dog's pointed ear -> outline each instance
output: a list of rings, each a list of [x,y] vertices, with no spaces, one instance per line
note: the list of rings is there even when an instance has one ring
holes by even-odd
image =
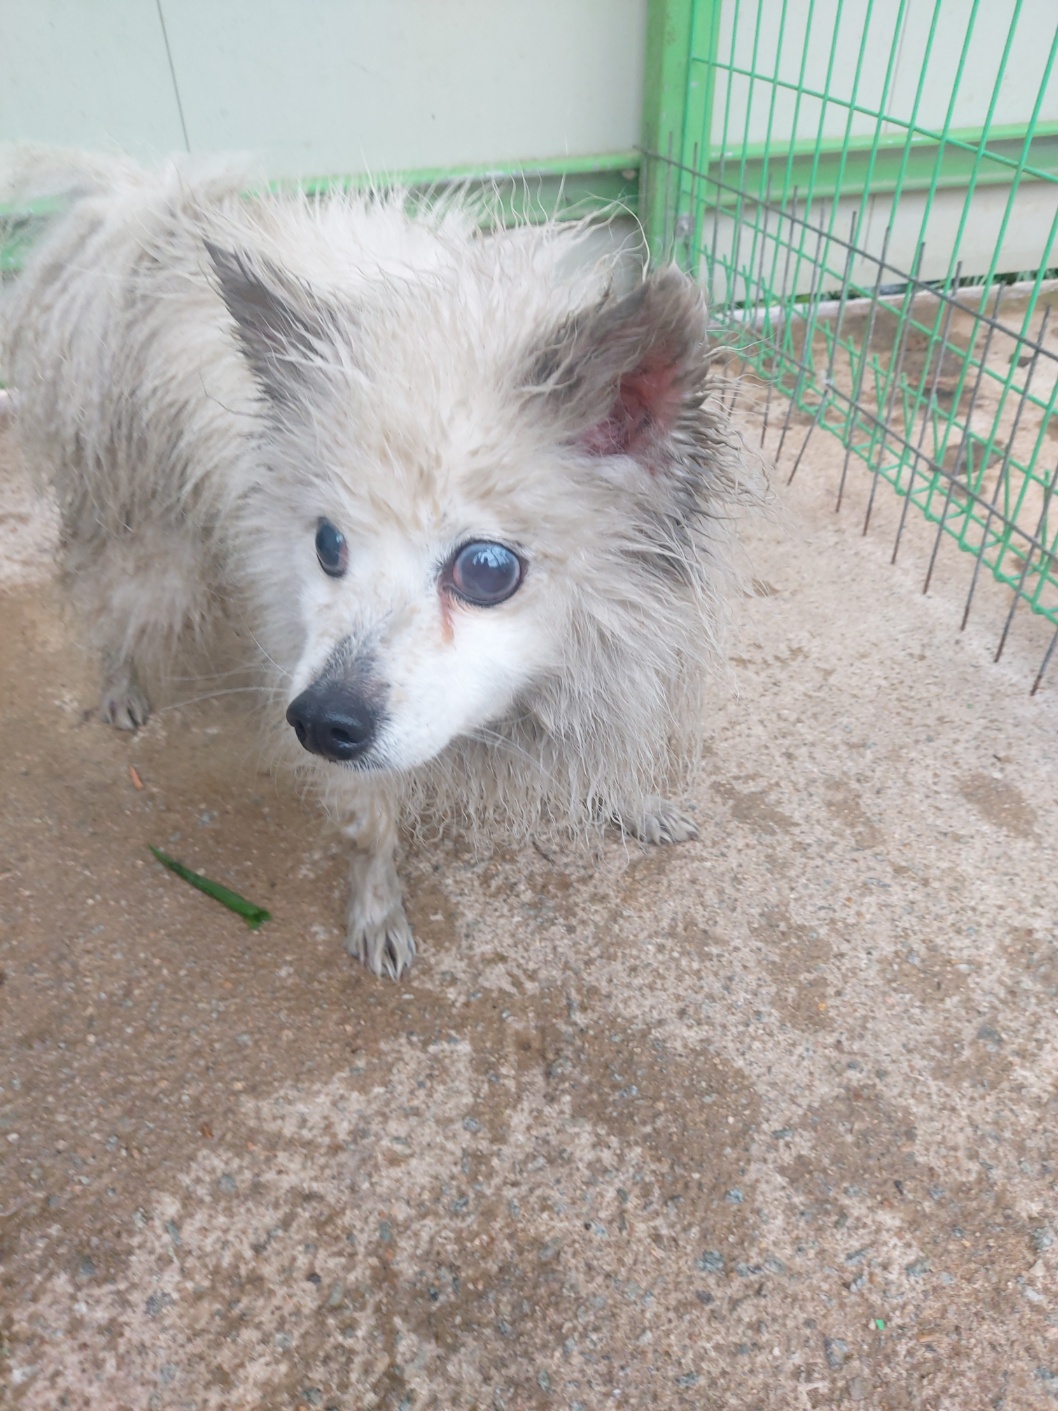
[[[234,321],[239,340],[261,389],[272,402],[286,403],[303,387],[313,367],[320,367],[336,347],[335,320],[308,287],[261,258],[223,248],[207,240],[205,245],[215,270],[220,294]]]
[[[530,395],[542,398],[572,442],[593,456],[631,456],[653,469],[665,458],[664,447],[688,406],[698,406],[705,373],[705,304],[697,285],[673,266],[648,275],[633,291],[620,298],[609,293],[595,306],[569,317],[538,351],[530,375]]]

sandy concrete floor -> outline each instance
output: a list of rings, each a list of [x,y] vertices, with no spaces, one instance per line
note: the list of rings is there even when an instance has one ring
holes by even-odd
[[[0,1121],[5,1405],[51,1408],[415,1408],[901,1408],[1022,1411],[1058,1402],[1058,981],[1055,760],[1058,668],[1034,700],[1026,694],[1048,636],[1026,621],[997,668],[990,664],[998,596],[958,635],[964,565],[945,559],[929,599],[919,596],[920,543],[890,569],[884,529],[861,541],[853,512],[830,513],[835,450],[821,441],[806,458],[781,517],[752,526],[747,537],[762,596],[741,605],[736,697],[718,689],[695,806],[702,838],[675,850],[608,849],[599,866],[529,849],[477,860],[453,846],[411,849],[405,871],[421,953],[408,983],[380,982],[353,965],[340,948],[343,857],[307,806],[259,771],[243,718],[224,698],[160,713],[133,739],[88,718],[95,685],[37,563],[45,536],[11,469],[4,479],[8,587],[0,601],[0,911],[4,971]],[[146,844],[154,842],[271,908],[275,919],[256,933],[155,865]]]

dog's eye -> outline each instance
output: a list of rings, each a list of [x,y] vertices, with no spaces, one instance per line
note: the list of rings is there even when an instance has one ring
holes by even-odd
[[[459,596],[473,604],[483,606],[495,605],[511,597],[520,585],[523,574],[523,563],[514,552],[501,544],[485,542],[475,542],[466,545],[458,552],[451,564],[449,575],[451,585]]]
[[[318,561],[324,572],[332,577],[340,577],[345,573],[348,563],[348,546],[344,535],[328,520],[320,518],[315,538],[315,545]]]

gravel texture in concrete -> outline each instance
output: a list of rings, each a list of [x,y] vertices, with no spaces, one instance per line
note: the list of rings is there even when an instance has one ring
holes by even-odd
[[[790,494],[746,534],[759,594],[739,604],[735,694],[718,685],[693,806],[702,835],[687,846],[646,850],[614,842],[594,861],[532,847],[476,858],[454,843],[409,846],[404,872],[421,953],[407,983],[379,982],[342,951],[343,850],[288,785],[264,773],[235,696],[161,710],[138,736],[122,736],[93,720],[94,676],[51,584],[49,526],[2,447],[3,595],[0,599],[0,924],[3,950],[0,1234],[6,1405],[29,1409],[319,1408],[346,1411],[628,1407],[797,1411],[817,1407],[1026,1411],[1058,1402],[1056,723],[1058,668],[1033,700],[1027,694],[1047,636],[1027,620],[995,667],[990,634],[1006,604],[986,592],[966,636],[958,634],[964,567],[946,557],[927,599],[919,593],[924,535],[915,531],[892,569],[882,507],[868,539],[859,539],[855,503],[834,517],[835,447],[811,444]],[[150,842],[270,908],[275,919],[255,932],[155,864]]]

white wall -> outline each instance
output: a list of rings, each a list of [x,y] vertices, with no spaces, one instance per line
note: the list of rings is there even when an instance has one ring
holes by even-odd
[[[639,143],[646,0],[0,0],[0,140],[28,139],[96,149],[117,147],[140,157],[180,150],[253,152],[275,176],[317,176],[365,171],[388,172],[615,153]]]

